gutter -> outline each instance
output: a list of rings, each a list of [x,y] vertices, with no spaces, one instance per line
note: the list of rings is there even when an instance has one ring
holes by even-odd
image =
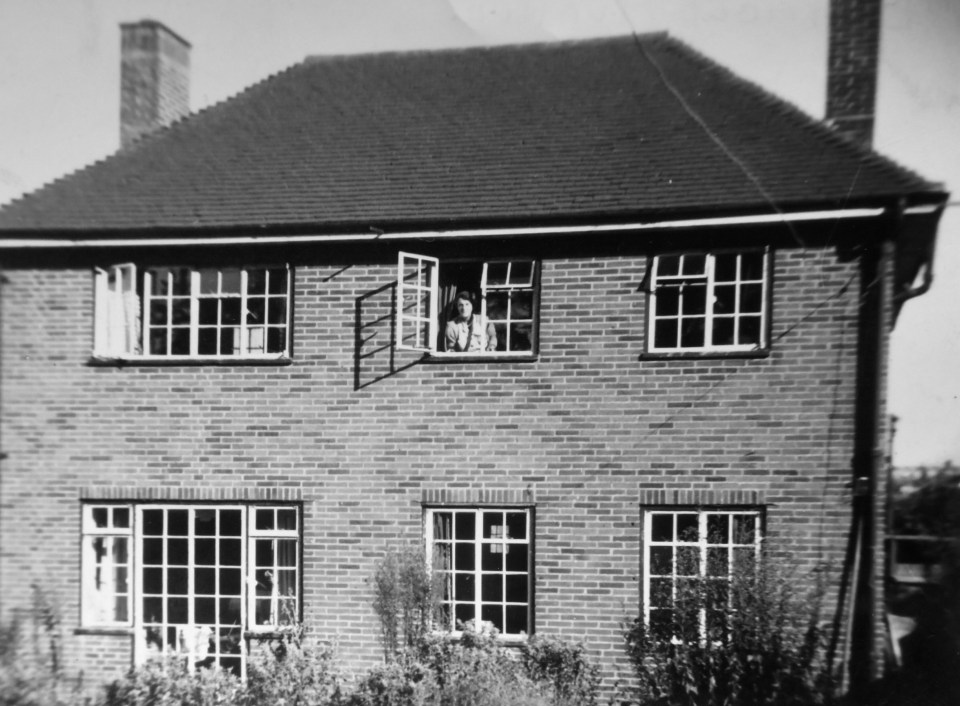
[[[82,248],[283,244],[322,242],[352,242],[425,239],[430,240],[521,237],[543,235],[595,235],[614,234],[629,231],[671,231],[688,228],[737,226],[875,218],[885,215],[887,208],[873,207],[735,216],[726,216],[597,225],[553,226],[406,231],[373,231],[311,234],[228,236],[125,238],[0,238],[0,249],[77,249]]]

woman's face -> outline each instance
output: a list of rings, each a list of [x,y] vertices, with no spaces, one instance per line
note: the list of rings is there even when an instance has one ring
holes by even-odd
[[[472,313],[472,303],[465,299],[457,299],[457,308],[458,314],[461,319],[466,319],[470,317]]]

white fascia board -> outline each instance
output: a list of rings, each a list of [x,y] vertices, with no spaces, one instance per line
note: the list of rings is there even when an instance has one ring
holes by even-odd
[[[148,238],[44,239],[36,238],[0,239],[0,249],[28,249],[187,246],[278,244],[322,242],[351,242],[430,239],[454,239],[548,235],[573,235],[618,233],[628,231],[667,231],[693,228],[872,218],[884,215],[886,208],[855,208],[755,215],[686,219],[594,225],[407,231],[375,233],[351,233],[249,236]]]

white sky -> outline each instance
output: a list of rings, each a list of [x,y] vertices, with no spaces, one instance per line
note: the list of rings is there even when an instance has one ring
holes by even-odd
[[[202,109],[310,55],[532,41],[666,30],[724,65],[820,118],[825,104],[828,0],[270,0],[0,0],[0,204],[108,155],[118,147],[119,23],[147,18],[162,21],[192,43],[191,108]],[[960,3],[955,0],[884,0],[876,148],[929,179],[943,182],[960,198]],[[960,462],[960,313],[954,303],[960,300],[960,205],[949,209],[941,223],[934,286],[930,293],[906,304],[894,333],[891,356],[890,411],[900,417],[895,452],[897,465],[938,464],[949,458]]]

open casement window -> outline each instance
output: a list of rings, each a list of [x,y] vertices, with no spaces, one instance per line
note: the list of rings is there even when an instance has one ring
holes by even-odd
[[[537,349],[537,309],[539,282],[537,262],[529,259],[474,261],[441,261],[431,257],[401,252],[398,259],[397,334],[397,348],[417,350],[440,356],[506,355],[511,356],[533,355]],[[480,350],[455,351],[447,347],[446,329],[457,315],[455,296],[462,291],[471,292],[477,304],[474,312],[484,343]]]
[[[243,676],[246,657],[245,633],[273,631],[298,621],[300,606],[300,511],[292,506],[202,505],[123,505],[93,504],[83,507],[83,617],[85,627],[133,627],[137,663],[156,655],[181,655],[191,668],[216,664]]]
[[[289,353],[291,276],[288,267],[203,268],[175,267],[149,267],[140,274],[133,265],[119,265],[97,270],[95,355],[106,358],[177,359],[283,358]]]
[[[120,357],[141,355],[141,344],[140,317],[141,308],[137,289],[137,270],[134,264],[113,265],[105,269],[97,268],[95,272],[95,332],[94,355],[106,357]]]
[[[769,252],[762,250],[751,251],[663,255],[653,257],[648,324],[648,351],[653,352],[736,352],[762,350],[768,347],[769,287]]]
[[[441,615],[441,628],[457,634],[464,625],[472,622],[477,628],[486,623],[496,628],[505,639],[520,639],[530,633],[532,628],[533,548],[530,510],[523,508],[433,508],[426,511],[426,543],[432,571],[442,578]]]
[[[662,639],[702,639],[723,625],[730,608],[730,587],[735,578],[753,575],[760,559],[762,518],[760,509],[719,509],[649,510],[644,513],[643,566],[643,616],[652,633]]]

